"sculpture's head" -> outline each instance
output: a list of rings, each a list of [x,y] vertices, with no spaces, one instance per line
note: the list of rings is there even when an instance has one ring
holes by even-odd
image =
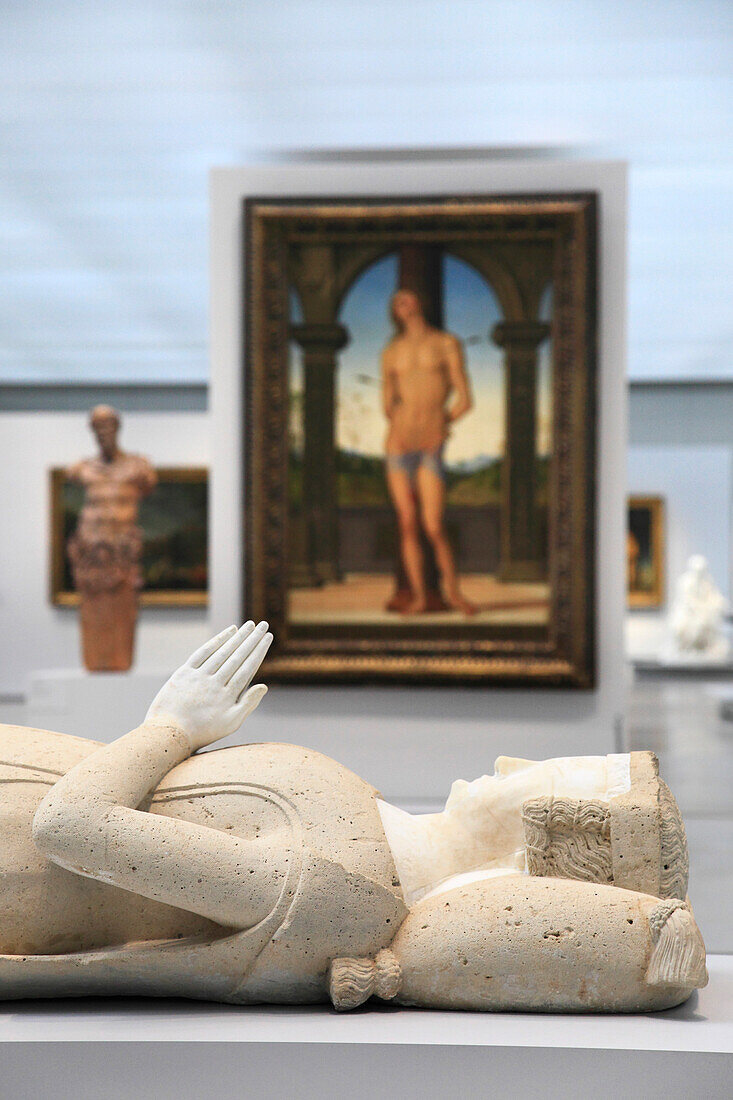
[[[696,554],[691,556],[688,562],[688,569],[699,578],[707,574],[708,568],[707,559],[702,555]]]
[[[391,318],[399,331],[403,331],[406,325],[411,318],[424,316],[423,306],[418,295],[413,291],[405,289],[399,289],[392,297],[390,303],[390,312]]]
[[[103,456],[106,460],[111,460],[117,452],[117,440],[120,424],[119,415],[115,409],[107,405],[97,405],[90,414],[90,425],[96,437]]]

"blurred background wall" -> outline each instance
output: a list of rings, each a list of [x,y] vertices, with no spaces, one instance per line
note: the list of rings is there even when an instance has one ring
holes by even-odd
[[[676,493],[664,456],[688,470],[700,447],[718,447],[715,496],[725,522],[680,536],[716,563],[716,579],[728,593],[731,465],[733,454],[733,374],[730,294],[733,272],[733,236],[730,90],[733,52],[733,6],[721,0],[452,0],[318,0],[245,1],[129,0],[117,6],[84,0],[3,0],[0,63],[0,229],[3,239],[0,307],[0,460],[3,499],[39,531],[47,525],[44,470],[90,451],[84,413],[98,399],[128,410],[123,444],[151,452],[155,461],[207,462],[207,172],[211,166],[336,155],[336,149],[383,156],[387,175],[390,150],[474,150],[497,156],[626,158],[630,166],[629,367],[631,422],[630,490]],[[47,605],[45,564],[32,555],[5,507],[0,583],[0,633],[6,638],[21,612],[39,629],[3,653],[0,692],[20,692],[29,661],[73,667],[78,661],[71,614]],[[167,644],[174,659],[205,620],[205,611],[145,612],[139,636],[141,657]],[[649,639],[649,612],[632,615],[631,643],[643,647]],[[684,513],[670,497],[669,516]]]

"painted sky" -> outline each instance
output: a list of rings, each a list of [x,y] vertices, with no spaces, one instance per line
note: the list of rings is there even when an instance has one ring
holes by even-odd
[[[462,341],[474,398],[474,409],[455,426],[445,452],[449,465],[473,461],[482,456],[493,458],[501,454],[504,446],[504,375],[502,350],[491,341],[489,334],[494,325],[502,319],[499,303],[490,287],[468,264],[448,255],[443,259],[444,326]],[[344,298],[339,319],[350,332],[350,342],[340,354],[337,381],[336,439],[338,447],[368,455],[383,456],[386,422],[381,409],[380,388],[380,357],[393,331],[388,315],[389,299],[397,287],[398,266],[396,254],[388,255],[366,270]],[[540,354],[538,449],[543,455],[549,448],[549,346],[545,344]],[[300,364],[295,359],[291,376],[294,391],[302,387]],[[543,312],[550,310],[549,299]]]

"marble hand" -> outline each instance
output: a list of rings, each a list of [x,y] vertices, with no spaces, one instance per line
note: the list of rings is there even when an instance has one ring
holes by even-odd
[[[204,644],[174,673],[157,694],[147,713],[146,724],[175,726],[185,734],[193,752],[235,732],[268,691],[264,684],[250,685],[272,642],[267,623],[248,622],[238,629],[232,625]]]

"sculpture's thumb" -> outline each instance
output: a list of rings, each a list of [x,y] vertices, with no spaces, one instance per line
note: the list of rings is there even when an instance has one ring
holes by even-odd
[[[268,689],[266,685],[262,684],[258,684],[249,688],[244,695],[238,705],[238,709],[240,712],[240,721],[242,722],[255,710],[266,694]]]

